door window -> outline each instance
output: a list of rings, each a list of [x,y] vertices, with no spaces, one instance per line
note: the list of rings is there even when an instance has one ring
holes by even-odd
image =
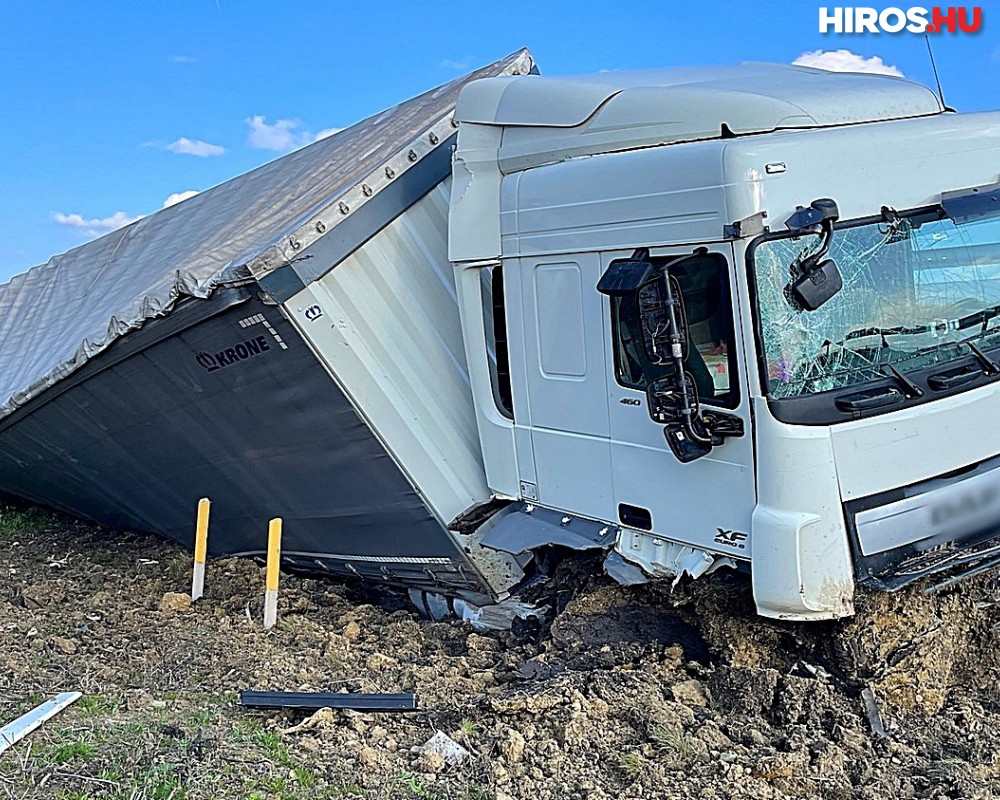
[[[514,420],[514,412],[509,353],[503,275],[503,266],[482,269],[481,282],[487,355],[495,404],[501,414],[509,419]]]
[[[686,258],[669,270],[680,284],[689,327],[689,353],[684,367],[693,376],[701,402],[735,409],[738,403],[734,330],[727,261],[721,254],[708,253],[697,258]],[[612,330],[616,376],[622,386],[643,390],[652,381],[670,374],[674,370],[672,358],[656,361],[650,358],[645,345],[640,314],[640,297],[633,296],[611,297]],[[640,289],[640,294],[652,295],[661,291],[659,284],[654,282]],[[655,258],[651,261],[657,266],[669,265],[671,258]],[[658,297],[642,296],[642,302],[657,301]]]

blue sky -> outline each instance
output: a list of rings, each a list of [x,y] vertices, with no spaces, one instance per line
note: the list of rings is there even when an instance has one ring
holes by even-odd
[[[116,223],[158,210],[171,195],[208,188],[265,162],[329,129],[339,128],[527,45],[546,74],[747,61],[790,62],[808,51],[847,49],[866,58],[877,56],[912,79],[933,83],[923,36],[909,34],[819,34],[818,9],[824,0],[774,0],[758,7],[745,1],[588,3],[563,1],[447,4],[313,2],[309,0],[179,0],[161,3],[67,0],[5,0],[0,6],[0,94],[6,118],[0,129],[0,281],[75,246]],[[963,111],[1000,109],[1000,10],[985,3],[985,23],[979,34],[936,35],[934,45],[949,104]]]

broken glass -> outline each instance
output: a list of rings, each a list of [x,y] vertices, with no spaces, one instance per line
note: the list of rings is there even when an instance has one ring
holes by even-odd
[[[883,221],[836,228],[828,257],[838,264],[844,288],[819,309],[808,313],[797,306],[788,289],[798,263],[820,247],[820,235],[777,238],[760,243],[752,258],[769,394],[778,399],[848,387],[887,377],[889,364],[902,373],[970,355],[967,341],[990,348],[1000,340],[1000,272],[1000,217],[959,226],[937,215],[901,216],[889,212]]]

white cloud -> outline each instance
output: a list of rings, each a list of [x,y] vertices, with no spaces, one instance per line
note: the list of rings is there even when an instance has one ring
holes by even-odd
[[[118,211],[109,217],[88,219],[77,213],[64,214],[59,212],[54,213],[54,219],[58,224],[77,229],[89,237],[96,237],[125,226],[139,220],[141,216],[132,216],[122,211]]]
[[[834,51],[825,51],[821,50],[806,52],[797,57],[792,63],[794,65],[817,68],[837,72],[854,72],[880,74],[899,77],[903,77],[903,73],[896,67],[885,63],[881,57],[875,56],[867,58],[845,49],[841,49]]]
[[[301,121],[293,119],[280,119],[271,125],[267,123],[264,115],[256,115],[246,119],[246,122],[250,129],[248,139],[250,146],[254,148],[282,152],[288,151],[301,146],[311,141],[311,136],[301,129]]]
[[[271,124],[267,123],[265,115],[255,115],[245,120],[249,128],[248,143],[252,148],[281,152],[286,152],[309,144],[340,132],[343,128],[327,128],[314,133],[304,127],[304,123],[297,119],[279,119]]]
[[[199,140],[191,140],[186,137],[182,137],[164,146],[168,150],[174,153],[203,157],[222,156],[227,152],[224,147]]]
[[[167,208],[199,194],[199,192],[195,190],[188,190],[171,194],[164,202],[162,208]]]
[[[198,58],[194,56],[179,54],[169,56],[169,61],[173,63],[198,63]]]

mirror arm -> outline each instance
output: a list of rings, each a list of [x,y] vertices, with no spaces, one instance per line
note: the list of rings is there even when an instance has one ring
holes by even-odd
[[[807,257],[800,263],[798,267],[803,274],[809,274],[818,266],[828,253],[831,247],[834,230],[832,220],[824,220],[822,227],[824,234],[824,238],[820,248],[817,252]]]
[[[671,328],[671,353],[679,376],[685,429],[689,436],[695,441],[704,445],[711,445],[711,436],[704,436],[697,432],[692,419],[696,411],[689,394],[683,355],[683,343],[682,338],[678,332],[678,323],[676,315],[676,301],[669,272],[669,264],[663,269],[663,277]]]

